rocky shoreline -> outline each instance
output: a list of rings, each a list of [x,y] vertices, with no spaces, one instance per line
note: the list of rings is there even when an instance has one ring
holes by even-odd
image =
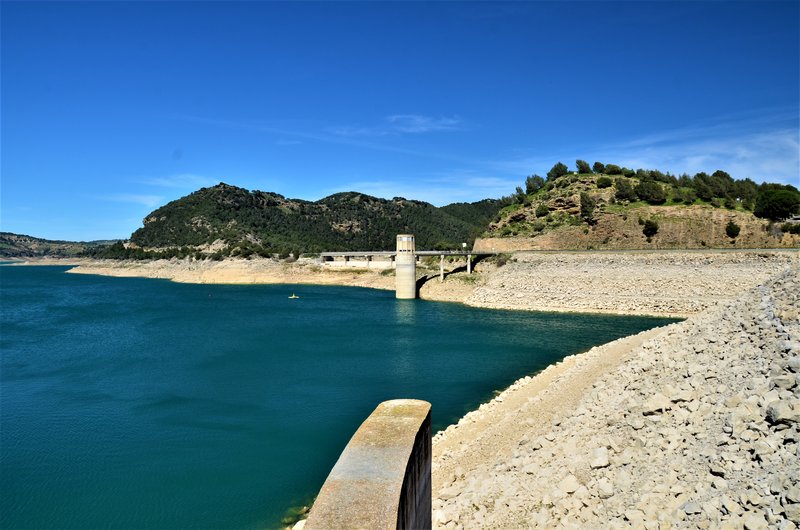
[[[434,528],[459,528],[770,528],[793,529],[800,525],[800,271],[797,264],[732,301],[716,305],[680,323],[621,340],[633,342],[627,350],[619,340],[569,358],[532,378],[523,378],[495,399],[436,436],[434,444]],[[605,370],[596,371],[603,359],[609,359]]]

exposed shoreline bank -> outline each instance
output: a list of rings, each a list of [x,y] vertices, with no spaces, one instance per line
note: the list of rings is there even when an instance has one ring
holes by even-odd
[[[458,263],[452,264],[443,283],[438,279],[438,267],[418,267],[420,298],[426,300],[456,302],[482,308],[535,311],[591,313],[686,318],[716,304],[730,300],[800,260],[799,250],[720,251],[576,252],[518,252],[502,268],[486,261],[477,263],[474,274],[468,275]],[[68,273],[128,277],[160,278],[183,283],[218,284],[303,284],[353,286],[389,290],[395,289],[393,271],[323,266],[307,258],[293,263],[262,259],[232,259],[221,261],[168,260],[146,261],[119,261],[76,259],[35,259],[20,264],[73,265]]]

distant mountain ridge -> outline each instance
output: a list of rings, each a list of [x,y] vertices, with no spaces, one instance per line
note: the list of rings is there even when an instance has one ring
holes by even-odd
[[[89,251],[99,249],[115,241],[101,241],[79,242],[56,240],[49,240],[26,235],[7,232],[0,232],[0,257],[73,257],[81,255]]]
[[[249,190],[223,183],[201,189],[156,209],[144,219],[144,226],[131,234],[130,243],[145,249],[160,249],[182,247],[202,248],[217,247],[232,255],[251,252],[296,252],[311,253],[323,251],[368,250],[390,250],[394,248],[396,234],[409,232],[415,234],[418,248],[456,248],[465,242],[470,245],[507,201],[488,199],[472,203],[459,203],[438,207],[425,202],[397,197],[387,200],[356,192],[337,193],[315,202],[288,198],[276,193]]]

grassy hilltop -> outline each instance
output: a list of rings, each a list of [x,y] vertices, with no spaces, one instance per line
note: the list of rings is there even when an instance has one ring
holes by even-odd
[[[800,211],[800,194],[793,186],[774,184],[756,184],[748,179],[736,180],[723,171],[705,174],[675,176],[655,170],[631,170],[611,164],[596,163],[592,169],[585,161],[578,161],[579,172],[570,171],[563,163],[556,164],[545,179],[535,175],[527,178],[526,189],[518,188],[512,203],[502,209],[476,244],[481,248],[508,251],[518,250],[601,249],[754,248],[800,246],[800,225],[781,222],[784,218]]]

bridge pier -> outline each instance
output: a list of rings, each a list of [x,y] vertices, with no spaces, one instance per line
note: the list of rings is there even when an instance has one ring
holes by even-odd
[[[444,254],[440,254],[440,282],[444,282]]]
[[[467,273],[470,274],[472,273],[472,256],[473,255],[469,254],[467,256]]]

